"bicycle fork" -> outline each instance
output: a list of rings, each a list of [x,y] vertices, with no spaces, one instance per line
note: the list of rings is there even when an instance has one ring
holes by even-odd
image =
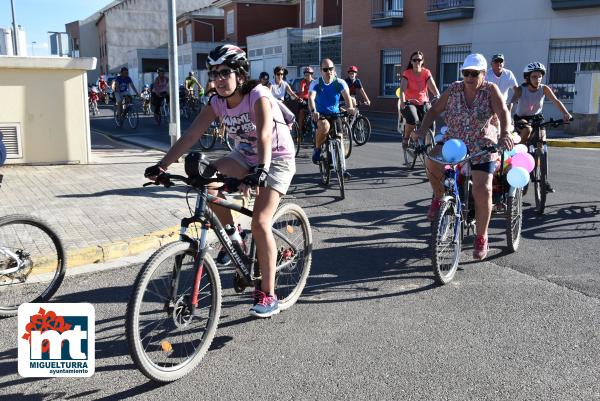
[[[341,162],[342,172],[343,174],[346,170],[345,157],[344,158],[345,153],[343,141],[337,138],[333,141],[329,141],[329,151],[332,158],[333,170],[337,172],[337,158],[339,157]],[[339,155],[335,150],[335,143],[338,143]]]

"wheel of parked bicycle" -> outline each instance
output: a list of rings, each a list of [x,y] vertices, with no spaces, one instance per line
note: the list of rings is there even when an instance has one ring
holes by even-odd
[[[128,303],[126,317],[126,333],[132,358],[142,373],[150,379],[161,382],[168,382],[176,380],[187,374],[198,365],[209,348],[217,329],[221,307],[221,284],[217,268],[212,258],[206,255],[202,261],[201,274],[196,284],[195,264],[196,246],[187,242],[176,241],[159,248],[144,265],[133,286],[134,292]],[[195,310],[191,311],[189,299],[194,285],[200,285],[201,295]]]
[[[454,201],[442,201],[439,209],[431,225],[432,232],[431,239],[431,257],[434,275],[437,282],[441,284],[447,284],[453,279],[458,267],[461,250],[461,244],[462,238],[460,232],[460,227],[456,227],[459,222]],[[459,233],[455,236],[455,230],[459,230]]]
[[[507,196],[507,225],[506,229],[507,243],[508,247],[511,252],[516,252],[518,249],[520,241],[522,228],[522,190],[519,188],[515,190],[514,196]]]
[[[218,126],[211,124],[205,132],[201,135],[199,142],[200,147],[204,150],[209,150],[213,148],[215,144],[218,133]]]
[[[369,120],[365,116],[359,115],[354,122],[352,126],[352,135],[355,142],[357,146],[361,146],[365,144],[369,141],[371,134],[371,126]]]
[[[65,274],[66,264],[65,252],[60,237],[42,220],[36,217],[24,215],[11,215],[0,218],[0,316],[12,316],[16,314],[20,304],[30,302],[43,302],[48,301],[60,286]]]

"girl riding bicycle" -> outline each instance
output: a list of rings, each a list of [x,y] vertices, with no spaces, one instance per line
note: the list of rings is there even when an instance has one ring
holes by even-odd
[[[283,195],[287,192],[295,171],[294,143],[276,100],[268,89],[255,81],[249,81],[249,64],[245,52],[236,46],[227,44],[217,47],[209,53],[207,63],[209,78],[215,82],[217,95],[210,99],[210,107],[205,107],[188,130],[157,165],[146,169],[145,176],[152,178],[157,176],[193,146],[216,118],[220,118],[228,134],[235,137],[235,150],[213,163],[216,169],[224,175],[244,180],[256,189],[257,194],[251,228],[257,247],[257,254],[262,276],[261,288],[254,291],[254,304],[250,310],[251,314],[258,317],[268,317],[280,312],[275,290],[275,271],[277,251],[271,228],[273,216]],[[230,210],[216,206],[213,210],[221,222],[234,228],[230,236],[235,237],[235,225]],[[243,184],[242,189],[248,195],[249,187]],[[216,195],[219,191],[213,187],[211,194]]]

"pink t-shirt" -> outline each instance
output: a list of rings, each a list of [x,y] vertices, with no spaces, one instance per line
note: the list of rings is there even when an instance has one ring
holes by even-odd
[[[254,111],[254,105],[258,99],[265,97],[269,100],[273,117],[272,152],[272,160],[283,159],[294,159],[295,155],[293,141],[288,127],[285,122],[281,111],[269,89],[262,85],[257,85],[249,94],[245,95],[240,104],[234,108],[228,108],[226,100],[214,96],[210,103],[213,110],[221,119],[224,124],[227,134],[233,136],[235,140],[235,149],[243,155],[249,165],[258,165],[256,122]]]
[[[416,75],[412,69],[405,70],[402,75],[408,82],[407,88],[405,92],[405,100],[415,99],[420,106],[425,102],[429,101],[428,95],[427,82],[432,76],[430,71],[426,68],[422,68],[421,72],[419,76]]]

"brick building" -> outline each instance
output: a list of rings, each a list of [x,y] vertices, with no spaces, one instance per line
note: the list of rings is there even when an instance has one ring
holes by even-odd
[[[362,0],[344,0],[342,44],[342,61],[344,70],[351,64],[359,67],[359,76],[372,103],[371,111],[396,112],[397,106],[396,90],[399,86],[398,73],[408,65],[410,54],[416,50],[423,51],[425,59],[425,67],[430,69],[437,82],[438,70],[438,22],[428,22],[426,14],[427,1],[377,0],[368,1]]]

